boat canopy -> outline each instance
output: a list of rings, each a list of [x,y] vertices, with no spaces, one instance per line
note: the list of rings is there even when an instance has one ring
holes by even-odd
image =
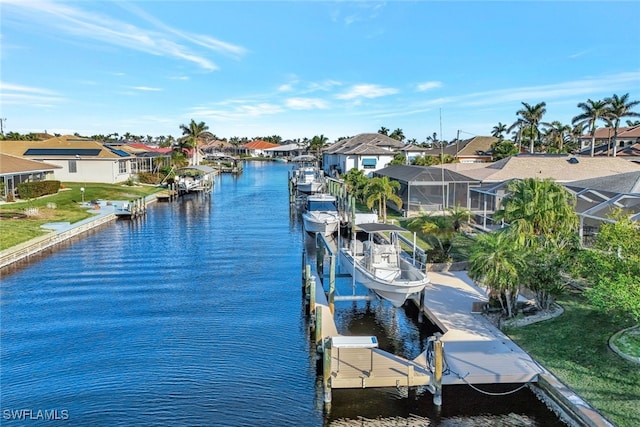
[[[215,169],[209,166],[203,165],[191,165],[193,166],[188,166],[177,169],[176,169],[175,173],[179,175],[181,171],[195,170],[201,172],[205,174],[213,174],[215,171]]]
[[[408,232],[409,230],[393,224],[375,223],[365,223],[361,224],[357,224],[355,229],[369,233],[380,232]]]
[[[317,161],[316,157],[312,155],[298,155],[300,156],[293,157],[291,160],[291,162],[313,162]]]

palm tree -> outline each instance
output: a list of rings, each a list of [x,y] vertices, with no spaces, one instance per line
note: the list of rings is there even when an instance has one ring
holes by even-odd
[[[311,140],[308,147],[309,149],[316,152],[316,156],[321,160],[321,156],[322,150],[326,145],[329,139],[322,134],[318,136],[314,136]]]
[[[608,105],[606,101],[594,101],[588,98],[587,102],[582,102],[577,104],[578,107],[584,111],[572,119],[572,124],[574,125],[578,124],[587,125],[590,129],[592,138],[591,143],[591,157],[593,157],[595,153],[595,133],[597,126],[597,121],[600,120],[608,121],[607,117]]]
[[[521,117],[524,123],[525,127],[529,129],[530,135],[530,147],[529,151],[532,155],[534,151],[534,141],[536,138],[539,144],[540,141],[540,133],[538,126],[543,116],[546,112],[546,103],[542,102],[535,105],[531,105],[522,101],[524,108],[517,111],[516,115]]]
[[[627,93],[620,97],[616,94],[609,98],[604,99],[608,104],[607,115],[609,120],[613,121],[614,132],[613,139],[613,157],[616,157],[617,153],[617,138],[618,130],[621,118],[626,117],[640,117],[640,113],[631,111],[632,108],[640,104],[640,101],[628,101],[629,93]]]
[[[381,127],[378,131],[377,133],[380,134],[384,135],[388,135],[389,129],[385,127]]]
[[[468,273],[470,277],[488,288],[490,298],[498,300],[506,313],[507,317],[512,317],[519,292],[520,274],[525,265],[523,253],[510,234],[504,231],[479,234],[473,245],[469,263]]]
[[[508,194],[503,198],[501,208],[497,210],[494,216],[494,220],[499,221],[503,220],[507,222],[517,237],[517,241],[524,247],[532,246],[537,238],[543,238],[547,242],[557,241],[577,231],[578,220],[575,211],[575,197],[561,185],[549,179],[540,179],[528,178],[523,180],[511,181],[508,185]]]
[[[515,122],[508,127],[506,131],[508,133],[512,133],[515,129],[514,142],[517,147],[519,153],[521,152],[522,142],[522,136],[525,125],[524,119],[518,118]]]
[[[627,126],[632,127],[640,125],[640,120],[626,120],[626,122]]]
[[[562,124],[560,121],[554,121],[550,123],[542,123],[543,126],[546,126],[547,135],[549,142],[557,148],[557,152],[560,153],[563,151],[564,142],[568,135],[571,131],[571,126]]]
[[[402,142],[405,138],[403,131],[399,128],[398,128],[392,132],[389,136],[392,138]]]
[[[495,126],[494,126],[492,131],[492,135],[500,140],[504,140],[504,135],[507,131],[507,125],[500,122]]]
[[[208,126],[203,122],[196,123],[192,118],[188,126],[181,123],[180,127],[184,136],[180,140],[183,149],[184,148],[193,149],[192,164],[197,165],[197,151],[201,140],[213,137],[212,133],[208,131]]]
[[[383,222],[386,223],[387,217],[386,204],[388,199],[394,202],[401,210],[403,202],[401,198],[394,193],[400,188],[400,182],[392,180],[385,176],[383,177],[379,177],[371,178],[365,188],[366,200],[367,208],[372,209],[377,202],[379,208],[378,210],[379,214],[382,214]]]

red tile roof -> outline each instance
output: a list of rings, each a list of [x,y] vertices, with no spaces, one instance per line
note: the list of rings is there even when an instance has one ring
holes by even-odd
[[[261,149],[274,148],[279,146],[278,144],[270,143],[265,141],[259,140],[255,140],[248,143],[243,146],[245,149],[252,150]]]

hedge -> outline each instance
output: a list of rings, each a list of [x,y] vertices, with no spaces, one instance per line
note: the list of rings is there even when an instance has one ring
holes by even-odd
[[[18,197],[22,199],[30,199],[40,197],[46,195],[52,194],[56,194],[59,190],[61,186],[61,182],[56,180],[44,180],[46,181],[29,182],[21,183],[17,185],[17,189]]]

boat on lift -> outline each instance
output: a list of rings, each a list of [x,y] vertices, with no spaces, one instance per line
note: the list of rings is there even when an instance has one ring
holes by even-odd
[[[291,163],[295,164],[290,172],[289,177],[293,185],[295,191],[299,194],[314,194],[323,191],[325,187],[325,179],[323,171],[319,167],[316,157],[312,155],[299,155],[291,159]]]
[[[325,236],[330,236],[339,230],[340,222],[340,216],[337,205],[337,200],[335,196],[325,193],[317,193],[319,194],[308,195],[307,197],[305,210],[302,214],[303,224],[305,231],[310,234],[322,233]]]

